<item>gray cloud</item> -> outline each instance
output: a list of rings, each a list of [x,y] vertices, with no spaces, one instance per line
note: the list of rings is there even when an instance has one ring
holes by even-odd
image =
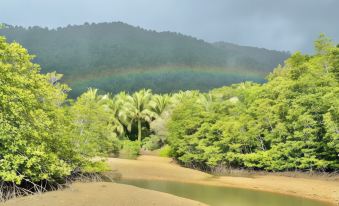
[[[70,24],[81,24],[85,22],[99,22],[120,21],[149,29],[160,31],[172,31],[179,32],[200,38],[210,42],[219,41],[225,41],[245,45],[262,47],[279,50],[312,52],[312,41],[322,32],[331,37],[338,42],[339,38],[339,0],[210,0],[49,0],[1,0],[0,22],[16,25],[29,26],[35,25],[51,27],[64,26]]]

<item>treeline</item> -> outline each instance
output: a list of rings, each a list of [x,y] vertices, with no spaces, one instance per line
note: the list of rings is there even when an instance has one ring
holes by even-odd
[[[288,53],[250,47],[246,47],[225,43],[211,44],[195,38],[172,32],[157,32],[117,22],[115,23],[107,23],[75,25],[54,29],[43,28],[36,26],[27,28],[7,25],[0,30],[0,35],[6,36],[9,42],[15,41],[20,43],[32,54],[38,55],[33,62],[41,64],[43,73],[56,71],[63,74],[67,84],[72,86],[71,96],[77,97],[89,87],[96,87],[107,92],[126,91],[133,92],[143,88],[149,88],[163,93],[175,91],[157,84],[157,80],[160,75],[164,84],[173,83],[174,78],[179,90],[198,89],[206,91],[217,86],[208,78],[202,80],[199,72],[201,69],[206,70],[217,69],[225,79],[218,82],[217,87],[234,83],[228,76],[235,72],[244,73],[248,72],[257,74],[255,78],[239,75],[235,79],[257,81],[264,82],[264,76],[276,66],[289,57]],[[116,74],[121,72],[130,73],[139,73],[150,71],[152,75],[154,70],[160,71],[154,76],[146,75],[136,79],[129,79]],[[189,82],[183,79],[174,77],[181,75],[182,71],[192,70]],[[115,88],[111,87],[111,83],[116,83]],[[192,86],[186,88],[186,83]],[[168,70],[173,71],[168,74]],[[168,69],[163,70],[164,66]]]
[[[169,143],[172,148],[172,156],[179,160],[182,164],[192,167],[206,169],[212,169],[217,167],[238,168],[248,168],[272,171],[301,170],[335,171],[339,169],[339,48],[334,46],[330,40],[322,35],[315,43],[317,54],[313,56],[303,55],[299,53],[295,53],[285,62],[286,66],[276,68],[268,77],[268,82],[261,85],[248,82],[238,84],[213,90],[203,96],[196,92],[187,92],[181,103],[174,109],[169,125]]]

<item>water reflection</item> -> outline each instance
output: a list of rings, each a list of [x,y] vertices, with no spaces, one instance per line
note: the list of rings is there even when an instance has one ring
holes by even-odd
[[[277,194],[273,193],[250,190],[243,189],[204,185],[183,183],[167,181],[149,180],[121,180],[118,182],[122,183],[132,185],[139,187],[163,192],[190,199],[199,201],[207,204],[213,206],[326,206],[327,204],[317,201],[291,196]]]

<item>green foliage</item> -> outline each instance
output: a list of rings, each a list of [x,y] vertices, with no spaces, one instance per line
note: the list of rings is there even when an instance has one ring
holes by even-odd
[[[133,123],[137,123],[138,139],[140,143],[142,139],[142,123],[143,121],[148,122],[152,122],[150,121],[158,115],[156,113],[152,111],[150,104],[151,98],[152,100],[152,95],[151,90],[146,90],[144,89],[137,92],[136,92],[131,96],[127,96],[127,101],[124,107],[125,112],[130,120],[128,127],[130,131]]]
[[[154,135],[149,136],[151,137],[147,137],[142,140],[142,148],[146,150],[152,151],[160,148],[164,145],[164,140],[165,142],[164,138],[159,137],[161,136]]]
[[[329,171],[338,170],[339,162],[338,156],[339,134],[339,96],[338,65],[339,51],[327,37],[321,36],[315,43],[317,54],[313,56],[309,56],[296,53],[287,60],[284,67],[279,66],[275,71],[268,76],[268,83],[261,85],[246,82],[214,90],[207,94],[191,96],[190,98],[180,98],[181,94],[173,95],[179,97],[168,125],[169,133],[169,142],[172,149],[172,155],[182,163],[188,166],[209,169],[219,166],[261,169],[272,171],[297,170],[310,170]]]
[[[117,22],[109,23],[89,24],[69,26],[62,28],[52,29],[42,28],[37,26],[26,28],[15,26],[7,26],[0,30],[0,35],[6,36],[9,41],[15,41],[21,43],[32,53],[37,55],[35,61],[41,65],[44,72],[52,72],[57,68],[57,72],[65,74],[65,81],[73,88],[71,95],[75,98],[85,91],[90,87],[95,87],[106,92],[117,93],[121,91],[135,92],[143,88],[148,88],[160,93],[192,89],[199,89],[206,91],[212,88],[245,80],[264,81],[264,75],[269,72],[278,64],[283,62],[289,55],[288,53],[268,50],[251,47],[244,47],[222,42],[211,44],[195,38],[172,32],[155,32]],[[254,77],[246,75],[254,71],[256,72]],[[212,72],[210,68],[216,68],[216,73]],[[208,69],[211,72],[200,72]],[[163,71],[162,67],[169,68]]]
[[[97,93],[97,89],[90,89],[80,96],[76,101],[69,109],[69,115],[71,118],[71,125],[72,127],[71,134],[77,137],[73,144],[74,148],[80,153],[87,156],[104,155],[113,155],[118,154],[119,148],[120,147],[119,142],[117,135],[114,131],[116,131],[115,117],[107,106],[106,101],[106,97],[100,97]]]
[[[164,157],[170,157],[172,152],[172,150],[170,146],[168,145],[166,145],[162,147],[159,152],[159,156]]]
[[[331,39],[327,37],[323,34],[320,34],[319,38],[315,41],[315,49],[318,55],[319,54],[326,54],[326,52],[333,47],[333,43]]]
[[[70,90],[68,86],[60,83],[61,75],[54,72],[45,75],[41,74],[39,65],[32,63],[33,56],[29,55],[26,50],[16,43],[8,44],[3,37],[0,37],[0,140],[0,180],[6,182],[13,182],[20,185],[26,181],[35,182],[46,180],[52,182],[64,181],[62,180],[74,171],[89,172],[95,172],[104,171],[108,169],[103,163],[90,161],[95,155],[107,155],[118,153],[120,145],[115,129],[114,116],[110,107],[108,107],[106,98],[98,95],[96,90],[92,89],[80,96],[75,103],[66,100],[66,93]]]
[[[120,152],[120,157],[125,158],[132,159],[136,158],[139,154],[140,153],[141,143],[138,141],[136,141],[124,140],[122,144],[122,148]]]
[[[64,90],[67,90],[67,86],[59,84],[57,78],[51,85],[51,75],[44,75],[40,74],[40,67],[36,64],[31,63],[33,57],[28,54],[26,50],[16,43],[8,44],[4,38],[0,37],[0,137],[1,141],[0,154],[1,158],[0,163],[0,180],[19,184],[25,179],[32,181],[37,181],[44,180],[55,181],[67,175],[82,163],[82,159],[71,146],[73,140],[66,130],[67,120],[62,106],[66,96]]]
[[[166,108],[170,103],[170,96],[166,94],[164,95],[153,95],[149,103],[152,111],[158,115],[161,115]]]
[[[103,161],[90,161],[82,168],[82,172],[87,173],[94,173],[110,171],[111,170],[109,166],[106,161],[102,160]]]

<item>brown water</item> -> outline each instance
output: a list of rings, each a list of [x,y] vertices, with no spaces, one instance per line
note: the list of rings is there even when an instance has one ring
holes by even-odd
[[[150,180],[139,180],[123,179],[118,182],[121,183],[136,186],[142,188],[159,191],[194,200],[202,202],[212,206],[328,206],[328,204],[318,201],[302,198],[291,196],[259,191],[244,189],[232,188],[216,186],[212,186],[197,184],[184,183],[168,181]]]

